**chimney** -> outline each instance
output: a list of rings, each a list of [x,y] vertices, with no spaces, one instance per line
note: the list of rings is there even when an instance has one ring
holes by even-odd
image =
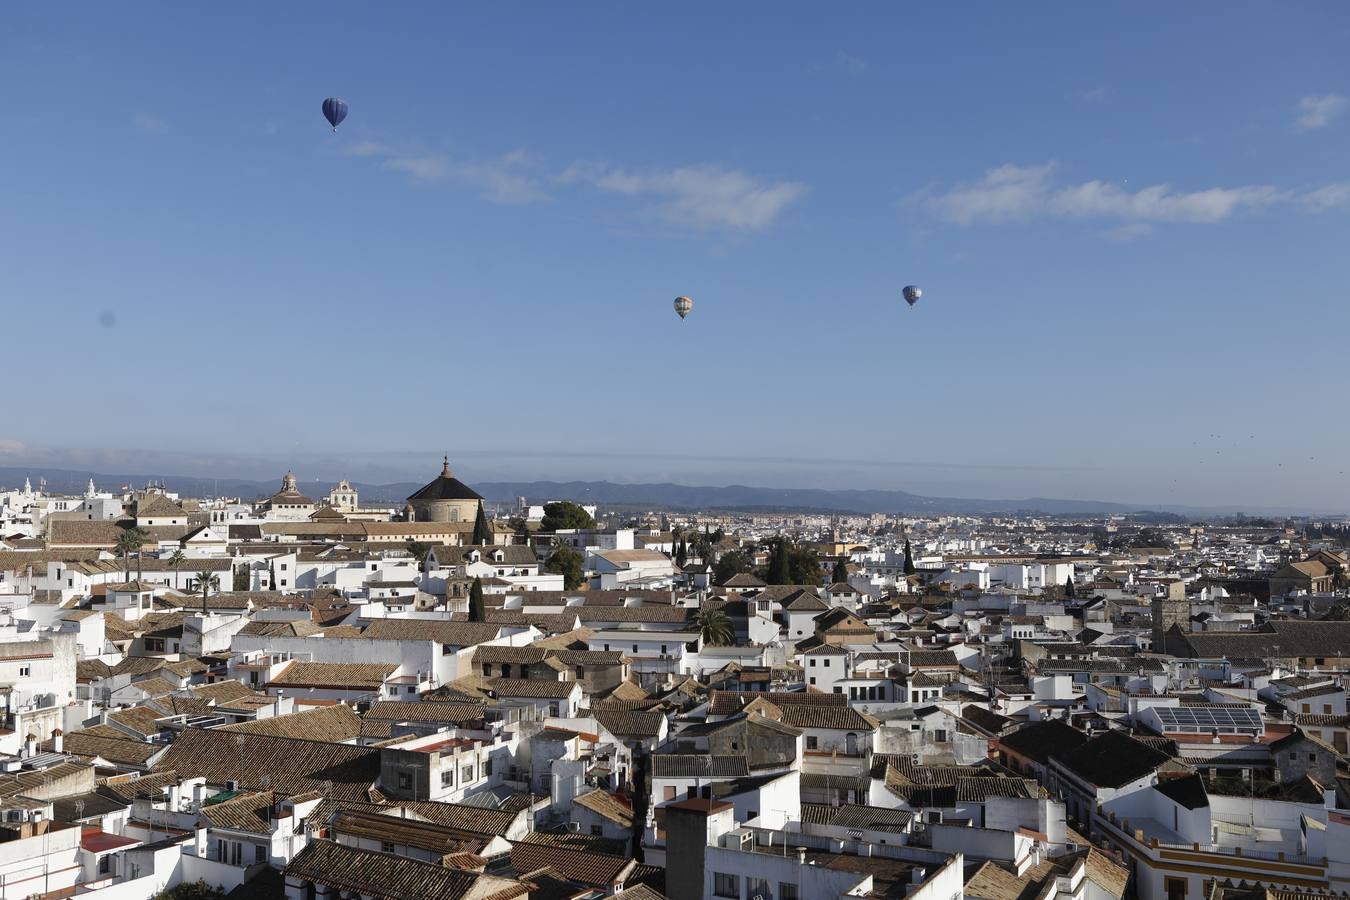
[[[63,731],[59,728],[55,728],[52,733],[52,743],[53,751],[57,753],[63,753]]]
[[[25,739],[23,757],[30,758],[37,754],[38,741],[36,735],[30,732],[26,735]]]
[[[203,859],[207,857],[208,841],[208,836],[207,819],[201,818],[197,820],[194,836],[194,851],[196,856]]]

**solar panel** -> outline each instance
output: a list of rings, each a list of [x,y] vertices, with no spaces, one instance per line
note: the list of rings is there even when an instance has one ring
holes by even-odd
[[[1259,732],[1263,729],[1262,717],[1256,709],[1222,707],[1189,706],[1185,707],[1151,707],[1164,727],[1180,731],[1205,731],[1213,729],[1236,730]]]

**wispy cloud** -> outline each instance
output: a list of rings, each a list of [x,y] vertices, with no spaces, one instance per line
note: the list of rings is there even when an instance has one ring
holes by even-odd
[[[859,75],[867,71],[868,65],[865,59],[848,53],[841,50],[835,54],[835,67],[842,72],[853,75]]]
[[[1060,186],[1054,182],[1055,162],[1032,166],[1009,164],[987,170],[979,180],[911,198],[940,218],[961,225],[1023,221],[1036,218],[1113,219],[1129,224],[1166,223],[1212,224],[1221,222],[1244,210],[1258,210],[1278,204],[1296,204],[1319,210],[1350,205],[1350,181],[1304,190],[1282,190],[1270,185],[1215,187],[1181,193],[1163,183],[1132,190],[1118,184],[1096,180]],[[1146,233],[1141,227],[1113,231],[1117,239],[1133,239]]]
[[[146,113],[137,113],[133,118],[133,124],[139,131],[149,134],[163,134],[169,130],[169,126],[167,122],[160,118]]]
[[[1350,206],[1350,181],[1343,181],[1325,185],[1307,192],[1303,198],[1304,202],[1316,211],[1321,211]]]
[[[1338,94],[1328,94],[1319,96],[1309,96],[1301,98],[1296,105],[1295,127],[1300,130],[1313,130],[1325,127],[1345,112],[1347,107],[1347,98]]]
[[[480,160],[457,160],[444,153],[403,151],[378,141],[361,141],[346,150],[349,155],[379,160],[382,167],[405,175],[415,181],[428,183],[454,181],[478,190],[482,196],[494,202],[509,204],[528,203],[548,198],[536,174],[537,161],[522,148],[496,157]]]
[[[1108,231],[1107,236],[1116,241],[1126,242],[1138,239],[1150,235],[1154,227],[1148,222],[1135,222],[1121,225]]]
[[[1096,88],[1079,90],[1077,93],[1078,98],[1083,101],[1093,103],[1097,103],[1104,102],[1107,98],[1107,92],[1105,88],[1098,87]]]
[[[687,166],[658,171],[632,172],[599,163],[581,162],[570,167],[559,177],[562,182],[590,184],[606,192],[629,196],[663,198],[654,209],[662,218],[677,225],[699,228],[725,228],[747,231],[757,231],[769,226],[791,205],[808,193],[808,186],[800,182],[763,180],[739,170],[728,170],[715,165]]]

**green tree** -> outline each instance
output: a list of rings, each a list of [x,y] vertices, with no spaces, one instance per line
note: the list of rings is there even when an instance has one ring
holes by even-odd
[[[205,615],[208,611],[208,597],[211,590],[219,591],[220,583],[219,576],[213,572],[209,571],[200,571],[195,574],[197,585],[202,594],[202,611]]]
[[[424,542],[415,541],[410,538],[406,540],[405,548],[415,559],[418,562],[419,566],[425,562],[427,556],[431,549],[431,544]]]
[[[157,892],[151,900],[224,900],[226,893],[219,888],[210,886],[201,878],[196,881],[189,883],[182,883],[172,888]]]
[[[1350,620],[1350,607],[1341,603],[1336,603],[1330,607],[1324,618],[1329,621],[1345,621]]]
[[[740,550],[733,550],[722,555],[714,565],[714,584],[722,584],[735,575],[750,572],[753,568],[753,561],[748,554]]]
[[[824,574],[819,557],[814,550],[789,544],[786,548],[789,581],[785,583],[818,586],[822,584]]]
[[[493,543],[493,535],[486,516],[483,503],[479,501],[472,538],[472,544],[486,546]]]
[[[831,579],[832,583],[847,583],[849,575],[846,561],[842,558],[837,560],[832,570]]]
[[[595,527],[595,521],[591,515],[579,505],[570,501],[556,501],[545,505],[543,518],[539,529],[546,532],[555,532],[562,529],[587,529]]]
[[[275,567],[275,563],[269,563],[269,590],[276,591],[277,589],[277,580]]]
[[[232,589],[235,591],[248,591],[251,585],[251,581],[249,568],[247,563],[233,568],[232,573]]]
[[[584,560],[580,553],[570,547],[558,547],[552,554],[545,563],[545,571],[550,573],[563,575],[565,590],[574,590],[582,583],[584,576],[583,564]]]
[[[905,575],[913,575],[917,570],[913,558],[911,546],[909,539],[906,539],[904,546],[904,554],[903,571]]]
[[[687,545],[685,541],[681,540],[676,548],[675,561],[676,565],[681,569],[687,564],[688,554]]]
[[[475,577],[470,589],[468,607],[469,622],[485,622],[485,609],[483,589],[480,577]]]
[[[181,549],[175,549],[173,553],[168,557],[167,563],[173,568],[175,574],[174,581],[174,589],[177,590],[179,579],[179,571],[182,563],[186,561],[186,557]]]
[[[1066,576],[1066,580],[1064,586],[1064,595],[1066,599],[1073,599],[1075,596],[1075,586],[1072,576]]]
[[[127,581],[131,581],[130,562],[130,556],[133,552],[139,554],[142,547],[149,539],[148,534],[142,529],[138,527],[132,527],[124,530],[118,535],[115,545],[116,552],[121,555],[124,563],[125,576]]]
[[[767,572],[766,583],[777,585],[792,584],[787,538],[781,537],[774,541]]]
[[[694,617],[693,622],[705,645],[727,646],[732,644],[735,636],[733,624],[730,619],[722,610],[708,607],[701,607]]]

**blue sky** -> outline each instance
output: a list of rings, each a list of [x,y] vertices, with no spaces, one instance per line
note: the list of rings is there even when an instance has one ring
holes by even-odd
[[[0,461],[248,475],[292,464],[306,477],[420,477],[448,450],[467,479],[562,478],[905,488],[928,493],[1350,508],[1343,352],[1350,287],[1350,6],[1327,4],[685,4],[667,9],[638,4],[333,5],[322,16],[298,4],[67,6],[8,4],[0,14],[0,83],[6,106],[0,165],[0,284],[6,310],[11,387],[0,398]],[[324,96],[344,96],[352,113],[335,135],[318,112]],[[918,309],[904,309],[898,289],[911,281],[926,289]],[[677,293],[697,303],[684,324],[670,308]]]

